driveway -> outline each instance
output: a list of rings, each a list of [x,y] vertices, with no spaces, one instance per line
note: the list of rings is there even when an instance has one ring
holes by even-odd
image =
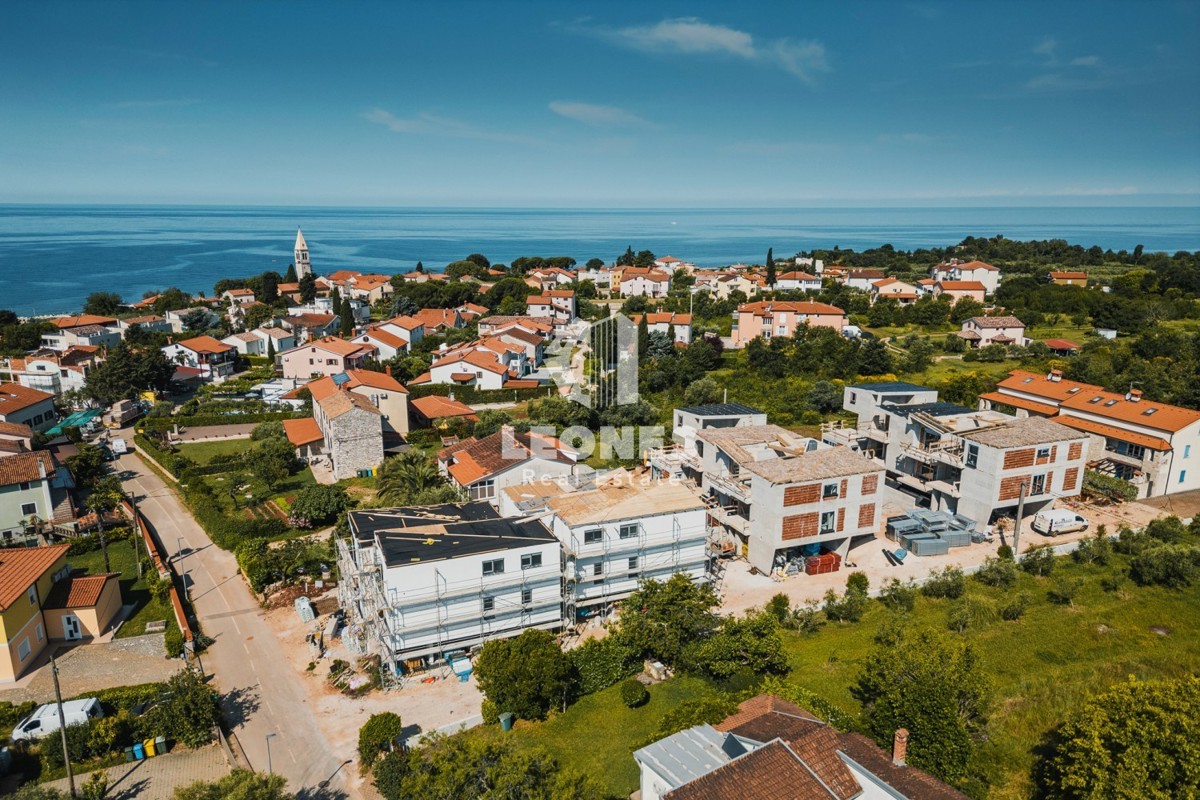
[[[150,634],[105,642],[58,646],[56,654],[60,675],[60,683],[63,695],[69,697],[114,687],[164,681],[184,666],[180,660],[166,658],[162,634]],[[16,684],[0,690],[0,700],[18,703],[29,701],[45,703],[53,700],[54,690],[46,653],[43,664]]]
[[[139,506],[168,552],[175,552],[179,539],[184,545],[182,558],[176,556],[178,571],[188,573],[191,597],[204,632],[216,641],[202,656],[204,671],[213,675],[222,700],[226,720],[234,732],[252,769],[267,770],[269,745],[273,770],[287,778],[289,790],[301,798],[361,796],[346,778],[351,767],[343,767],[343,760],[336,757],[320,731],[306,701],[305,690],[287,663],[260,606],[239,575],[233,555],[213,545],[176,495],[133,454],[122,455],[117,468],[132,476],[123,482],[126,490],[137,496]]]

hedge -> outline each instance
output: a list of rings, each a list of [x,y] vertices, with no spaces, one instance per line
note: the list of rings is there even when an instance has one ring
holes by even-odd
[[[242,414],[215,414],[146,418],[139,421],[138,426],[142,428],[150,428],[158,430],[167,430],[176,425],[183,427],[204,427],[235,424],[247,424],[306,417],[303,411],[285,411],[283,412],[266,412]]]
[[[481,390],[476,388],[445,384],[434,384],[432,385],[409,386],[410,400],[420,397],[433,395],[446,396],[453,392],[455,399],[468,405],[528,400],[545,397],[555,393],[556,389],[552,384],[534,388],[487,390]]]

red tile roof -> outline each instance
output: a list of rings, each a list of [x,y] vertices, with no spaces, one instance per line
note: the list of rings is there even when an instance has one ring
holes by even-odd
[[[114,324],[118,321],[113,318],[95,315],[85,314],[70,316],[58,318],[53,320],[53,324],[60,329],[65,329],[86,326],[105,326]]]
[[[1126,429],[1060,414],[1054,417],[1054,421],[1083,432],[1091,433],[1143,446],[1158,451],[1168,451],[1172,449],[1171,445],[1164,439],[1143,434],[1131,432]]]
[[[1081,348],[1081,346],[1069,340],[1063,339],[1050,339],[1043,342],[1046,346],[1053,350],[1076,350]]]
[[[6,610],[16,601],[22,598],[28,589],[61,559],[65,557],[70,547],[67,543],[45,547],[27,548],[8,548],[0,549],[0,611]]]
[[[93,607],[99,602],[103,591],[109,581],[116,581],[120,576],[119,572],[94,575],[71,575],[56,582],[43,603],[45,609],[68,609]]]
[[[986,286],[978,281],[941,281],[936,284],[944,291],[979,291],[986,292]]]
[[[737,758],[663,795],[664,800],[798,800],[832,800],[836,798],[784,742],[776,740]]]
[[[0,383],[0,415],[5,415],[28,408],[44,401],[53,399],[53,395],[48,393],[26,387],[18,383]]]
[[[989,392],[979,395],[980,399],[1002,404],[1048,416],[1054,416],[1058,411],[1057,405],[1045,404],[997,392]],[[976,333],[975,338],[979,338]]]
[[[233,346],[224,343],[210,336],[200,336],[184,340],[177,343],[181,346],[198,353],[209,353],[214,354],[223,353],[235,350]]]
[[[474,411],[468,406],[458,401],[437,395],[429,395],[422,397],[411,400],[411,406],[427,419],[432,420],[447,417],[474,417]]]
[[[322,441],[324,437],[313,417],[297,419],[283,419],[283,426],[287,437],[290,443],[297,447],[301,447],[317,441]]]
[[[31,439],[33,435],[32,428],[28,425],[17,423],[13,423],[0,421],[0,435],[7,436],[14,436],[26,439]]]
[[[845,312],[838,307],[822,303],[809,301],[760,301],[738,305],[738,313],[752,313],[757,316],[763,316],[776,312],[790,312],[799,314],[844,316]]]
[[[56,468],[52,455],[44,450],[8,456],[0,459],[0,487],[41,480],[43,475],[48,476],[55,474]]]

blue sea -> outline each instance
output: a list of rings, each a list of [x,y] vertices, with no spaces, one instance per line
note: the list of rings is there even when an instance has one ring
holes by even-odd
[[[763,261],[770,246],[777,257],[836,246],[860,250],[889,243],[900,249],[953,245],[969,235],[1032,239],[1063,238],[1074,244],[1131,250],[1139,243],[1148,251],[1200,250],[1200,209],[1192,207],[1100,207],[696,209],[614,210],[141,206],[0,206],[0,306],[25,315],[77,311],[92,291],[115,291],[131,302],[167,286],[208,293],[219,278],[251,276],[272,269],[283,273],[290,262],[296,227],[303,228],[315,270],[325,273],[344,268],[391,274],[412,269],[419,260],[432,270],[477,251],[503,264],[521,256],[570,255],[582,263],[595,256],[611,263],[628,246],[671,255],[706,266]]]

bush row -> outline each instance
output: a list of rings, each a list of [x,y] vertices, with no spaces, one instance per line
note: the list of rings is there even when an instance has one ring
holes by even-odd
[[[167,430],[176,425],[183,427],[203,427],[233,424],[247,424],[298,418],[304,416],[302,412],[282,411],[276,412],[241,413],[237,414],[206,414],[183,416],[145,418],[138,423],[140,428],[160,430]]]

